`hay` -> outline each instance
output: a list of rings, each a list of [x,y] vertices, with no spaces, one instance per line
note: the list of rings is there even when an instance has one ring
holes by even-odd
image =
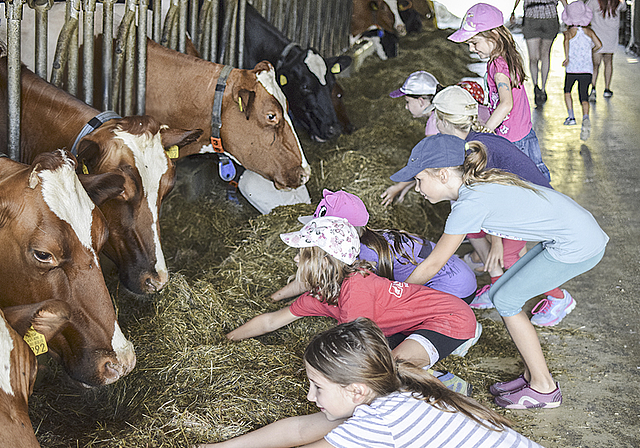
[[[282,206],[262,217],[240,197],[240,206],[225,200],[226,186],[217,180],[204,182],[197,176],[211,167],[188,159],[180,165],[178,187],[164,203],[161,219],[163,249],[172,274],[167,288],[152,297],[137,297],[120,288],[112,267],[104,265],[108,285],[114,298],[123,332],[136,345],[137,365],[131,374],[110,386],[92,390],[74,389],[58,366],[46,360],[30,403],[30,415],[42,447],[184,447],[199,442],[224,440],[284,417],[316,411],[306,399],[307,383],[300,357],[310,337],[334,324],[330,318],[304,318],[270,334],[238,343],[227,341],[224,334],[261,312],[276,310],[283,305],[271,303],[268,296],[284,285],[295,271],[294,252],[280,241],[279,233],[301,228],[296,217],[313,213],[314,205]],[[380,205],[380,195],[391,183],[388,176],[404,165],[413,146],[424,136],[424,121],[411,119],[402,99],[389,99],[388,93],[400,86],[410,72],[421,69],[432,72],[443,85],[455,83],[462,77],[471,75],[465,67],[470,61],[466,48],[446,41],[447,31],[433,30],[402,39],[398,58],[393,61],[366,60],[358,74],[340,81],[345,90],[346,106],[357,129],[351,136],[341,136],[335,141],[320,145],[300,136],[313,171],[308,187],[314,204],[321,198],[322,188],[347,190],[360,196],[370,210],[372,226],[405,229],[435,240],[440,236],[450,205],[433,206],[413,192],[408,194],[403,204],[385,208]],[[480,316],[485,331],[480,343],[473,347],[465,358],[450,357],[436,367],[451,371],[473,382],[479,401],[490,405],[487,387],[494,378],[503,379],[510,373],[481,366],[484,359],[514,359],[518,357],[502,324]]]

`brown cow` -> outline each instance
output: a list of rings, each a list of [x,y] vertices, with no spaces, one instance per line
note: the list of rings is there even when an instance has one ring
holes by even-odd
[[[86,175],[94,195],[90,198],[75,172],[76,162],[68,152],[60,150],[38,155],[31,166],[16,162],[4,157],[0,158],[0,276],[0,308],[37,303],[52,299],[63,300],[70,306],[71,314],[69,323],[49,344],[52,355],[60,361],[70,377],[88,386],[110,384],[133,370],[136,360],[132,344],[123,335],[118,324],[111,298],[102,274],[98,254],[108,237],[105,219],[96,204],[118,195],[122,190],[122,178],[116,174]],[[111,188],[121,178],[119,188]]]
[[[80,169],[93,173],[117,173],[125,179],[123,194],[100,205],[109,227],[109,238],[103,253],[114,262],[118,269],[121,282],[130,290],[138,294],[158,292],[168,282],[168,272],[161,246],[158,216],[162,200],[169,193],[175,181],[175,166],[164,150],[175,145],[181,147],[196,140],[202,132],[163,128],[156,120],[148,116],[134,116],[109,120],[79,140],[76,147]],[[30,164],[38,154],[60,148],[71,150],[78,135],[86,124],[101,112],[45,81],[23,66],[22,71],[21,142],[21,161]],[[6,57],[0,60],[0,146],[6,148],[7,84]]]
[[[397,56],[398,38],[396,29],[394,25],[395,20],[394,15],[386,0],[353,0],[353,6],[350,29],[351,33],[350,40],[351,45],[362,39],[371,41],[378,56],[383,60]]]
[[[70,315],[69,305],[58,300],[51,300],[32,306],[19,306],[7,308],[0,312],[0,430],[3,446],[15,448],[40,448],[28,416],[28,399],[33,389],[37,371],[37,362],[33,349],[42,354],[46,345],[68,322]],[[38,340],[32,350],[22,337],[31,326],[44,339],[44,343]],[[16,324],[23,328],[22,333],[15,329]]]
[[[251,70],[233,69],[228,77],[222,101],[220,134],[224,150],[237,159],[246,169],[254,171],[273,182],[276,188],[296,188],[306,183],[310,174],[310,168],[306,160],[299,141],[287,112],[286,99],[275,79],[275,71],[270,63],[263,61]],[[168,49],[148,39],[147,57],[146,113],[173,127],[195,127],[206,129],[199,141],[186,147],[180,154],[197,154],[204,145],[208,145],[211,137],[212,110],[217,81],[223,66]]]
[[[351,134],[355,129],[348,116],[346,108],[342,99],[344,91],[340,84],[336,82],[332,87],[331,96],[333,106],[337,116],[339,122],[342,128],[344,134]]]

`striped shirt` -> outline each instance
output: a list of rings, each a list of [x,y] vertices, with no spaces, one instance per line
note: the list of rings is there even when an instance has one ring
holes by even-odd
[[[325,436],[327,442],[337,448],[419,448],[423,447],[436,448],[454,448],[458,447],[479,448],[541,448],[541,446],[511,429],[500,431],[491,430],[458,412],[445,412],[434,407],[425,401],[413,398],[410,393],[395,392],[387,396],[376,399],[369,405],[361,405],[356,408],[351,418]]]
[[[558,15],[557,10],[558,0],[543,1],[545,0],[524,0],[524,16],[528,18],[545,19],[557,19]]]

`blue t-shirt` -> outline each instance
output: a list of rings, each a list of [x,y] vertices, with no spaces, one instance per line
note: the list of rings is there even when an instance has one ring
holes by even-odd
[[[505,238],[535,242],[543,242],[550,255],[558,261],[568,263],[577,263],[588,260],[601,252],[605,247],[609,239],[591,214],[566,195],[549,188],[537,187],[537,192],[532,190],[516,186],[491,183],[480,183],[470,186],[462,185],[459,190],[459,198],[452,202],[452,209],[446,221],[444,232],[453,235],[476,233],[482,230],[489,234]]]
[[[533,161],[511,142],[505,138],[495,134],[470,131],[464,141],[478,141],[484,144],[487,148],[488,159],[486,169],[494,168],[509,172],[517,175],[523,179],[534,184],[549,188],[552,188],[547,178],[541,172]]]

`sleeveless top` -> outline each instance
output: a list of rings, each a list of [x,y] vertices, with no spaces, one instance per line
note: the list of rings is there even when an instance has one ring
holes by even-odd
[[[583,27],[576,26],[577,30],[576,34],[569,42],[569,52],[568,56],[569,60],[566,70],[567,73],[586,73],[593,74],[592,47],[593,49],[594,44],[592,39],[584,33]]]

